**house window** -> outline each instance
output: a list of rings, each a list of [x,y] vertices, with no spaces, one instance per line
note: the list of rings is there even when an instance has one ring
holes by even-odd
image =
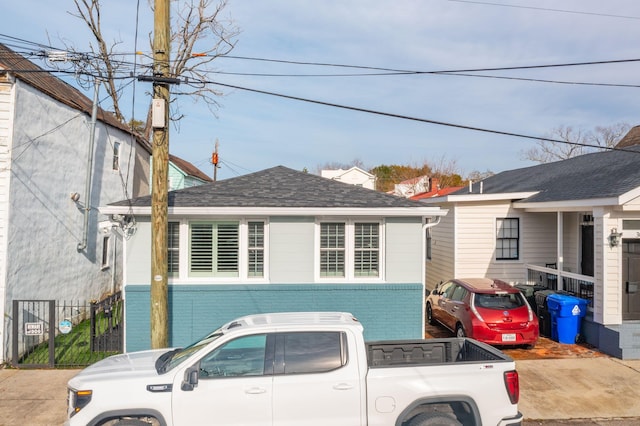
[[[102,269],[106,269],[110,266],[109,261],[110,238],[110,236],[104,236],[103,238],[102,253],[101,265]]]
[[[354,230],[354,276],[359,277],[375,277],[379,276],[379,223],[355,223]]]
[[[322,223],[320,229],[320,277],[345,277],[345,223]]]
[[[248,222],[248,277],[264,277],[264,222]]]
[[[179,222],[168,222],[168,272],[169,276],[178,276],[179,270]]]
[[[319,224],[319,278],[344,278],[351,279],[356,278],[381,277],[381,228],[379,222],[349,222],[324,222]]]
[[[189,274],[194,277],[203,276],[226,277],[239,277],[239,222],[213,222],[211,223],[191,223],[190,232]]]
[[[112,169],[115,171],[119,170],[119,166],[120,150],[121,145],[118,141],[113,144],[113,162]]]
[[[519,218],[502,218],[497,220],[496,224],[497,228],[496,236],[496,260],[519,260]]]

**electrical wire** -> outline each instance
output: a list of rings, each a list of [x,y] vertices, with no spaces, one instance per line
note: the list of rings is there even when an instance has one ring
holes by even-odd
[[[293,100],[320,105],[383,116],[449,127],[474,131],[534,140],[551,142],[598,149],[623,151],[640,155],[640,151],[627,150],[623,148],[608,147],[569,141],[505,131],[496,130],[454,123],[415,117],[399,114],[379,111],[363,108],[345,105],[288,95],[256,89],[212,81],[207,82],[207,84],[212,84],[224,87]]]
[[[538,7],[518,5],[514,5],[499,3],[488,2],[472,0],[447,0],[452,2],[465,3],[494,6],[525,9],[534,10],[556,12],[565,13],[586,15],[606,17],[615,18],[625,19],[640,20],[640,17],[623,15],[608,14],[604,13],[589,12],[569,10]]]

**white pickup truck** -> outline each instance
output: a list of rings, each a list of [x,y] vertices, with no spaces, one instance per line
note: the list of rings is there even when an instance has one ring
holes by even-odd
[[[347,426],[521,425],[522,417],[518,410],[519,384],[514,361],[496,349],[471,339],[460,338],[401,341],[364,342],[362,325],[349,313],[330,312],[264,314],[242,317],[227,324],[186,348],[144,351],[112,356],[86,368],[68,382],[68,426],[83,425],[218,425]]]

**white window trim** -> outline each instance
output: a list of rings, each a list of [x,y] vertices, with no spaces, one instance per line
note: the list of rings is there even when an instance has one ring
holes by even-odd
[[[268,283],[269,278],[269,223],[267,219],[261,217],[237,219],[239,218],[214,218],[205,220],[208,222],[218,222],[235,221],[239,222],[239,269],[237,277],[217,277],[213,276],[203,277],[189,277],[189,226],[190,222],[197,222],[201,220],[180,219],[179,256],[179,272],[178,277],[169,277],[169,282],[176,284],[200,284],[223,283],[227,284],[240,283],[245,284],[249,282],[257,284],[262,283]],[[258,221],[264,222],[264,277],[248,277],[248,222],[253,222]]]
[[[357,283],[381,282],[385,282],[385,259],[384,255],[385,251],[385,224],[383,219],[367,217],[357,218],[331,217],[316,218],[314,234],[314,273],[315,281],[321,283],[339,283],[352,282]],[[345,277],[324,277],[320,275],[320,241],[321,223],[328,223],[326,222],[345,223]],[[355,243],[355,223],[378,223],[379,227],[379,273],[377,277],[356,277],[354,273]]]
[[[519,216],[503,216],[495,217],[494,224],[494,241],[493,239],[494,252],[492,262],[497,263],[524,263],[523,258],[522,246],[523,232],[523,218]],[[508,259],[497,259],[497,244],[498,236],[497,238],[498,221],[506,219],[518,219],[518,258],[516,259],[506,258]]]

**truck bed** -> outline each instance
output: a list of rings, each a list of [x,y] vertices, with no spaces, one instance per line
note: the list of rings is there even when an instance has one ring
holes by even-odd
[[[370,368],[382,367],[458,363],[496,361],[511,361],[510,357],[490,346],[468,338],[444,338],[440,339],[416,340],[381,341],[367,342],[367,359]]]

